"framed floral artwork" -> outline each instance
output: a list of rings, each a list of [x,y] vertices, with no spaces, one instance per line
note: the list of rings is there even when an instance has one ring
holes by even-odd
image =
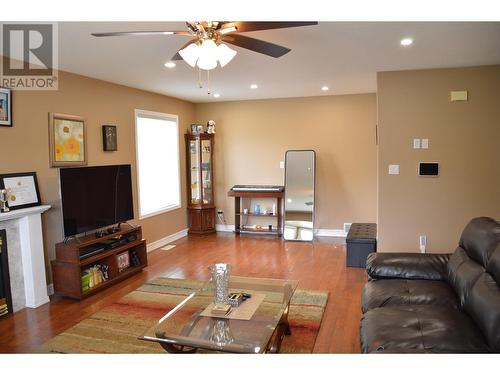
[[[87,165],[86,136],[86,123],[85,118],[77,116],[55,113],[49,113],[49,143],[50,167],[58,167],[81,166]]]

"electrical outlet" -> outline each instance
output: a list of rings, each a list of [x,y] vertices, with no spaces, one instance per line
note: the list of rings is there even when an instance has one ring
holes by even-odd
[[[280,161],[279,163],[280,169],[284,169],[285,167],[285,162],[284,161]]]
[[[419,246],[421,254],[426,252],[427,241],[427,239],[426,235],[420,235],[419,242]]]

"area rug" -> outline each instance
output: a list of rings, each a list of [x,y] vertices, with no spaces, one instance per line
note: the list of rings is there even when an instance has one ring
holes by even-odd
[[[158,320],[190,294],[201,287],[202,282],[195,280],[164,278],[158,278],[144,284],[139,288],[107,307],[50,340],[37,349],[37,353],[165,353],[164,349],[157,343],[148,342],[138,339],[146,330],[156,324]],[[311,353],[318,333],[328,297],[328,292],[297,289],[292,297],[289,313],[289,321],[292,332],[291,336],[285,336],[280,349],[280,353]]]

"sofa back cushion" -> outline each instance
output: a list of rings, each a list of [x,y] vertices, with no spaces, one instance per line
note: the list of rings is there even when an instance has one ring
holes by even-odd
[[[487,266],[488,261],[500,240],[500,223],[491,218],[485,217],[478,217],[471,220],[464,229],[461,236],[459,246],[464,249],[468,256],[484,267]]]
[[[464,249],[459,246],[451,256],[447,266],[448,266],[447,273],[448,282],[459,298],[461,307],[463,308],[465,302],[474,283],[478,280],[479,276],[485,272],[485,269],[480,265],[469,257]]]
[[[485,273],[480,276],[470,291],[469,295],[465,302],[465,311],[471,316],[478,326],[487,340],[491,351],[500,353],[500,244],[496,249],[491,258]]]

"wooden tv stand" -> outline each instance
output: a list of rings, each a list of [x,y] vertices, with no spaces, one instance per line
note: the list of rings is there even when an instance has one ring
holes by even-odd
[[[142,237],[142,230],[140,226],[133,228],[121,229],[117,232],[97,238],[93,235],[91,235],[56,244],[56,259],[51,262],[54,288],[55,295],[78,299],[80,300],[90,296],[135,274],[142,271],[143,268],[147,266],[147,259],[146,242]],[[86,269],[96,264],[100,264],[108,266],[109,279],[85,291],[82,291],[82,282],[81,273]],[[103,242],[103,241],[118,238],[122,239],[135,234],[136,239],[99,252],[84,259],[80,259],[80,249]],[[131,260],[130,267],[119,272],[117,257],[118,255],[131,250],[135,250],[140,261],[140,265],[134,267]]]

